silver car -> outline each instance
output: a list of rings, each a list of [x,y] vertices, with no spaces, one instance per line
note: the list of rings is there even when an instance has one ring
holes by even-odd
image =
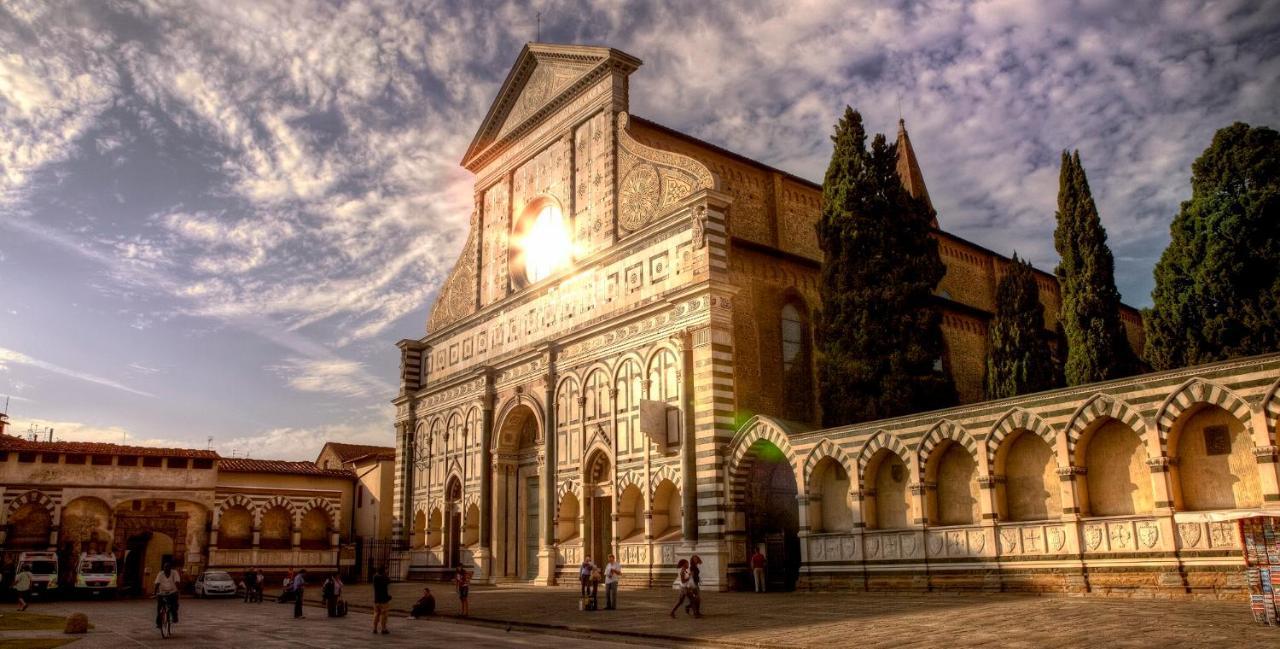
[[[217,597],[222,596],[233,597],[237,595],[237,587],[233,578],[226,571],[207,570],[197,576],[193,587],[195,597]]]

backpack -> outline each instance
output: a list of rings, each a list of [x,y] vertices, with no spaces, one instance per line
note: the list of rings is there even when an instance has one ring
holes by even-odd
[[[335,586],[334,582],[330,579],[325,582],[323,586],[323,596],[326,598],[330,598],[334,596],[335,592]]]

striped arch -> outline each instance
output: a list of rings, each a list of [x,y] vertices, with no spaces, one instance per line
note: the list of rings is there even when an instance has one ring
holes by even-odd
[[[879,430],[869,438],[860,451],[857,462],[857,474],[860,485],[864,480],[867,465],[879,450],[884,448],[898,455],[905,465],[909,463],[909,454],[903,444],[895,437],[884,430]]]
[[[1162,454],[1168,455],[1168,438],[1173,426],[1182,414],[1197,405],[1212,405],[1220,407],[1230,413],[1240,421],[1247,433],[1252,434],[1251,415],[1248,404],[1234,393],[1219,384],[1199,378],[1195,378],[1188,381],[1181,386],[1163,402],[1155,417],[1156,429]]]
[[[251,517],[256,517],[255,507],[252,501],[242,494],[233,494],[220,502],[214,510],[212,525],[213,528],[217,528],[220,522],[221,516],[226,510],[236,507],[242,507],[250,513]]]
[[[677,489],[682,490],[680,471],[673,465],[669,463],[658,468],[651,473],[650,480],[649,498],[651,502],[655,496],[657,488],[664,480],[672,483]]]
[[[794,472],[798,463],[786,433],[777,421],[764,415],[756,415],[746,422],[735,435],[728,446],[726,452],[728,473],[730,477],[728,501],[732,505],[743,502],[747,478],[749,474],[750,462],[749,452],[763,442],[771,443],[781,451]]]
[[[989,466],[994,467],[997,453],[1001,445],[1008,435],[1019,430],[1028,430],[1041,437],[1057,454],[1056,437],[1056,430],[1039,416],[1022,408],[1015,407],[1004,414],[993,427],[987,438],[987,450]],[[1062,464],[1060,457],[1057,463]]]
[[[1131,405],[1124,401],[1105,394],[1098,393],[1086,400],[1070,417],[1066,428],[1069,464],[1074,464],[1078,443],[1085,431],[1100,420],[1114,419],[1130,427],[1139,437],[1145,446],[1147,442],[1147,427],[1141,415]]]
[[[283,507],[289,514],[295,530],[300,523],[300,516],[297,509],[289,499],[283,496],[277,495],[272,497],[260,505],[257,509],[253,510],[253,522],[255,529],[260,528],[263,514],[267,511],[278,506]]]
[[[479,505],[479,496],[473,489],[465,494],[462,500],[461,505],[464,512],[472,505]]]
[[[328,499],[320,497],[314,497],[305,503],[299,510],[299,524],[303,517],[313,509],[318,508],[322,509],[327,514],[330,524],[330,530],[337,530],[339,527],[339,513],[336,507]]]
[[[575,493],[575,496],[580,490],[580,483],[573,479],[569,479],[560,482],[557,488],[556,495],[556,501],[558,506],[565,494],[571,492]]]
[[[616,484],[616,491],[619,495],[627,488],[634,485],[639,488],[642,486],[640,482],[638,473],[634,471],[629,470],[619,473]]]
[[[977,460],[978,456],[977,442],[963,427],[951,420],[943,419],[935,424],[925,435],[917,446],[917,458],[920,475],[924,475],[927,463],[934,450],[944,441],[952,441],[961,445]]]
[[[50,516],[51,524],[56,526],[60,524],[59,508],[56,500],[48,494],[38,490],[30,490],[13,499],[6,508],[3,523],[7,523],[11,515],[24,505],[31,503],[42,506]]]
[[[821,460],[829,457],[840,464],[852,480],[856,467],[849,456],[844,450],[829,439],[825,438],[818,443],[808,455],[803,466],[803,475],[804,481],[801,487],[807,492],[813,471]]]
[[[1280,443],[1280,407],[1280,380],[1277,380],[1268,391],[1263,403],[1264,424],[1267,429],[1269,443],[1273,445]]]

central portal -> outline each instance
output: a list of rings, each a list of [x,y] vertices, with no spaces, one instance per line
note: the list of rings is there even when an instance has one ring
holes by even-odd
[[[524,404],[513,407],[505,416],[496,432],[492,445],[494,451],[493,480],[493,576],[508,580],[533,580],[539,577],[538,555],[542,545],[539,489],[541,485],[541,469],[539,460],[540,420],[532,408]]]

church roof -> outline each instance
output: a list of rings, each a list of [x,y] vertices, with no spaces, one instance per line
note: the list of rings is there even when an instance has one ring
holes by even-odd
[[[350,478],[355,475],[350,468],[334,469],[326,469],[310,461],[291,461],[242,458],[222,458],[219,462],[219,471],[234,473],[263,473],[320,476],[325,477]]]
[[[924,202],[930,211],[934,211],[922,174],[920,167],[905,126],[905,120],[900,118],[897,143],[897,172],[904,186],[912,196]]]
[[[550,44],[529,42],[525,45],[498,92],[461,162],[462,166],[473,170],[478,159],[500,142],[514,138],[526,132],[553,111],[574,97],[611,69],[621,69],[629,73],[640,66],[641,60],[616,49],[598,46]]]
[[[362,445],[331,442],[327,442],[321,451],[321,455],[326,450],[331,450],[340,462],[346,463],[365,458],[369,456],[373,456],[380,460],[385,459],[394,459],[396,448],[372,445]]]
[[[0,451],[53,453],[95,455],[115,455],[176,457],[210,459],[219,459],[218,454],[212,450],[135,446],[93,442],[57,441],[50,442],[34,441],[15,436],[0,433]]]

